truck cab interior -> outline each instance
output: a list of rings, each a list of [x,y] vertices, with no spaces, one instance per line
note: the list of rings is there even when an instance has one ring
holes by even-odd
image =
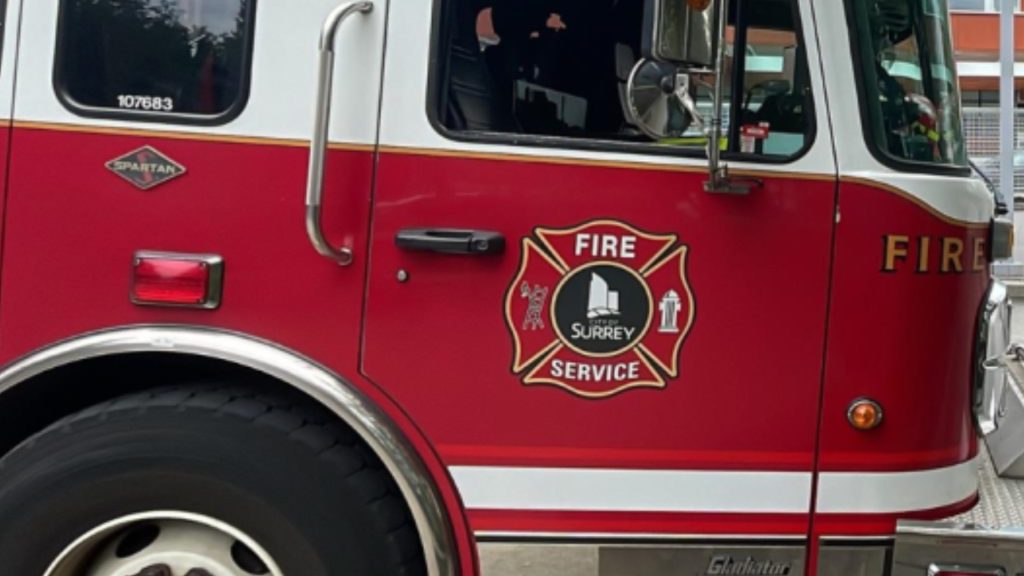
[[[629,110],[628,82],[635,67],[644,57],[644,2],[629,0],[446,0],[440,25],[439,80],[436,84],[437,119],[451,132],[497,133],[643,143],[653,141],[637,125]],[[740,151],[740,128],[751,125],[766,127],[776,143],[774,153],[785,156],[795,154],[807,142],[811,125],[810,79],[800,36],[795,2],[789,0],[733,3],[728,29],[726,103],[729,150]],[[710,116],[712,76],[694,72],[691,78],[691,93],[701,114]],[[686,137],[660,140],[660,144],[701,147],[706,141],[697,123],[687,122]],[[669,78],[675,75],[675,66],[662,66]],[[760,153],[773,154],[772,146],[758,146]]]

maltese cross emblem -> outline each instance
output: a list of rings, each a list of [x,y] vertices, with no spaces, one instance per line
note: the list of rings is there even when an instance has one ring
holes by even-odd
[[[675,234],[650,234],[619,221],[599,220],[568,229],[537,228],[532,236],[522,239],[520,267],[505,296],[505,319],[513,340],[512,370],[525,385],[552,385],[586,398],[606,398],[637,387],[664,388],[667,381],[679,377],[679,359],[683,343],[693,324],[696,304],[686,276],[688,246],[680,244]]]

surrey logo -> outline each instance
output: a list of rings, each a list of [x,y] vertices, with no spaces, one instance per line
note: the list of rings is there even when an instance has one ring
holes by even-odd
[[[687,246],[678,244],[676,235],[651,235],[620,222],[600,220],[569,229],[537,229],[534,236],[523,239],[520,268],[508,291],[505,304],[506,322],[513,336],[514,352],[512,369],[526,385],[543,384],[554,385],[586,398],[605,398],[636,387],[662,388],[679,374],[679,352],[694,319],[694,299],[686,278]]]

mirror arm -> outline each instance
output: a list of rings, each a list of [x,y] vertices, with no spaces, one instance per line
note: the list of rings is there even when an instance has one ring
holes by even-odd
[[[709,162],[709,179],[704,185],[706,192],[733,194],[749,194],[751,190],[759,185],[759,181],[747,179],[733,179],[729,177],[728,166],[721,161],[721,141],[723,133],[722,125],[725,78],[726,40],[729,0],[719,0],[717,4],[716,27],[715,85],[714,92],[713,111],[709,130],[706,131],[708,144],[707,154]]]
[[[706,125],[696,105],[696,103],[690,92],[690,78],[689,74],[678,73],[676,77],[676,85],[675,96],[683,107],[690,115],[693,121],[702,132],[707,133]]]

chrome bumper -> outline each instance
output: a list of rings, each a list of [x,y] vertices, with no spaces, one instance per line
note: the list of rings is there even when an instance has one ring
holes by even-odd
[[[903,522],[898,526],[893,555],[893,563],[890,576],[922,576],[947,572],[964,572],[999,576],[1020,574],[1024,567],[1024,530],[994,530],[968,525],[960,525],[953,523],[925,523]]]
[[[977,427],[984,440],[979,477],[979,504],[969,512],[945,522],[899,522],[887,576],[922,576],[946,573],[986,574],[996,576],[1012,576],[1024,573],[1024,479],[1024,431],[1024,346],[1011,343],[1012,308],[1005,285],[995,280],[980,314],[975,355],[977,368],[974,384],[974,408]]]
[[[1006,286],[998,281],[993,281],[979,315],[976,339],[974,384],[973,389],[973,404],[976,422],[979,432],[986,436],[996,431],[999,425],[998,421],[1008,382],[1007,372],[1010,365],[1016,363],[1012,353],[1011,336],[1012,307]]]

